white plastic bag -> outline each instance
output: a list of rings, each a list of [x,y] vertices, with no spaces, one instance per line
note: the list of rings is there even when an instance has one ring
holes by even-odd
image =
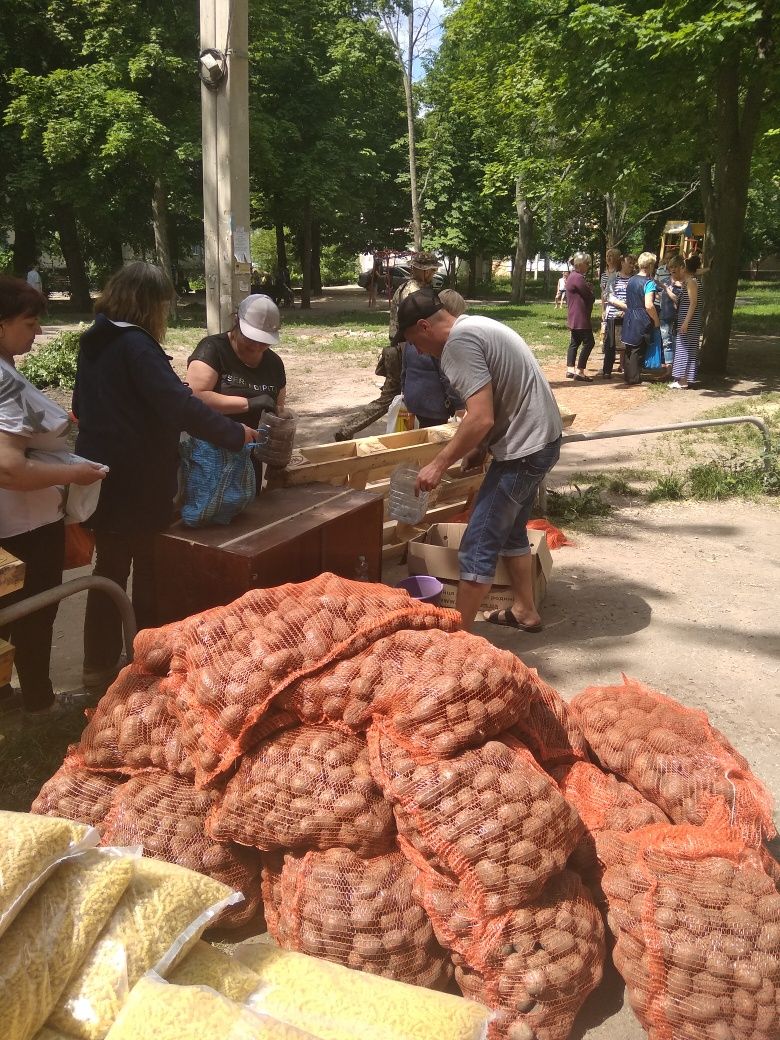
[[[87,520],[93,515],[97,508],[102,482],[96,481],[92,484],[86,485],[69,484],[65,485],[65,503],[64,510],[66,523],[81,523]],[[34,460],[51,464],[66,465],[75,465],[89,461],[73,453],[65,451],[43,451],[34,449],[28,452],[27,456]]]
[[[409,412],[401,394],[395,396],[388,410],[387,433],[405,432],[409,430],[418,428],[419,424],[416,418]]]

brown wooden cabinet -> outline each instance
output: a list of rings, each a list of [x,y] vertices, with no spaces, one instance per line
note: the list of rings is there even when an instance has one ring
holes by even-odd
[[[355,578],[361,555],[366,559],[368,580],[381,581],[383,522],[383,499],[375,494],[318,483],[264,492],[228,526],[189,529],[179,522],[157,537],[156,552],[158,622],[162,624],[180,619],[210,607],[231,602],[252,587],[269,587],[307,580],[327,570],[348,578]]]

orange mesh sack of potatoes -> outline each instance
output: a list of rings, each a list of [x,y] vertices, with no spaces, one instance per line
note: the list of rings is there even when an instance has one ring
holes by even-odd
[[[103,843],[120,846],[142,845],[145,855],[184,867],[205,875],[243,894],[244,900],[226,909],[219,923],[221,928],[241,926],[256,916],[260,902],[260,875],[261,865],[259,853],[233,844],[217,842],[205,832],[206,817],[219,798],[217,791],[198,791],[188,782],[165,772],[146,772],[131,779],[118,792],[103,830]]]
[[[455,626],[457,614],[411,600],[405,592],[380,585],[349,581],[327,573],[305,583],[250,591],[239,599],[204,618],[183,623],[177,652],[187,673],[183,699],[203,723],[202,738],[212,754],[208,760],[195,761],[198,786],[206,785],[225,773],[258,736],[253,731],[266,712],[272,699],[285,690],[294,680],[340,658],[357,654],[377,640],[403,627]]]
[[[713,812],[717,814],[727,806],[735,834],[750,845],[758,846],[763,838],[774,836],[771,795],[754,775],[745,759],[734,750],[723,735],[711,725],[704,712],[685,707],[673,699],[624,676],[622,686],[590,687],[574,698],[571,706],[592,750],[604,768],[619,775],[660,808],[674,822],[702,826]]]
[[[398,851],[363,859],[347,849],[334,849],[323,852],[309,852],[302,856],[286,853],[278,884],[278,919],[272,912],[267,916],[271,933],[282,947],[333,961],[349,967],[416,985],[432,988],[445,987],[451,975],[451,963],[436,941],[430,921],[425,912],[411,896],[416,870]]]
[[[64,818],[83,823],[96,828],[101,835],[116,792],[126,781],[126,777],[108,773],[95,772],[83,767],[79,753],[75,752],[67,757],[55,774],[44,784],[29,810],[34,814]]]
[[[539,677],[536,669],[530,669],[528,680],[529,709],[526,717],[520,719],[511,730],[547,770],[581,760],[587,761],[589,757],[586,740],[574,715],[555,689]]]
[[[503,732],[528,713],[528,669],[512,654],[495,648],[483,638],[449,629],[450,616],[445,615],[446,628],[421,631],[401,630],[376,641],[360,654],[293,685],[279,703],[305,721],[323,721],[355,731],[365,730],[375,715],[385,716],[389,731],[429,754],[445,757]]]
[[[478,920],[471,915],[456,885],[429,870],[420,872],[414,890],[429,915],[440,943],[452,951],[456,980],[464,996],[488,1005],[496,1013],[488,1036],[510,1040],[567,1040],[578,1010],[601,979],[604,960],[604,930],[600,914],[576,874],[566,870],[554,877],[536,899],[493,920]]]
[[[279,918],[282,898],[281,893],[281,876],[284,865],[284,853],[267,853],[263,857],[261,876],[261,892],[264,914],[269,933],[273,936],[279,936]]]
[[[758,853],[732,837],[726,828],[718,832],[705,828],[656,824],[622,838],[626,861],[607,868],[602,885],[609,901],[609,923],[618,940],[612,957],[626,984],[632,1007],[651,1037],[661,1040],[775,1040],[780,1034],[780,896],[764,870]]]
[[[493,741],[449,759],[419,759],[387,735],[378,722],[369,733],[372,771],[386,797],[394,805],[399,833],[416,846],[428,863],[458,879],[466,902],[481,917],[494,917],[537,896],[550,877],[562,869],[584,830],[575,809],[566,802],[551,779],[521,745]]]
[[[85,766],[91,769],[116,770],[130,774],[150,768],[163,769],[189,779],[194,778],[194,766],[183,744],[186,737],[181,722],[175,713],[174,700],[176,680],[145,673],[134,663],[124,668],[97,706],[81,738],[78,749]]]
[[[228,783],[223,797],[212,810],[208,823],[209,832],[219,841],[234,841],[264,850],[348,848],[366,857],[390,850],[394,842],[395,828],[392,810],[371,776],[367,746],[363,739],[326,727],[302,726],[272,737],[244,755],[238,770]]]
[[[588,762],[576,762],[569,766],[561,766],[551,771],[564,797],[577,811],[585,827],[585,832],[569,860],[569,866],[577,871],[589,887],[598,893],[603,873],[602,862],[610,864],[610,832],[626,833],[654,823],[669,823],[664,813],[631,786]]]

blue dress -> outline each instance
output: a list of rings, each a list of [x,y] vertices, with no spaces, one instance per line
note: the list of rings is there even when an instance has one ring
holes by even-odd
[[[653,370],[662,368],[664,363],[662,341],[660,328],[652,325],[649,331],[648,336],[649,343],[645,352],[643,367],[648,370]],[[653,292],[657,292],[658,286],[654,279],[649,279],[645,286],[645,293]]]

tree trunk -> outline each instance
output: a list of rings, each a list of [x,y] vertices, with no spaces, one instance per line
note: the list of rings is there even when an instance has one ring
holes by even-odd
[[[530,246],[532,230],[532,211],[524,194],[522,180],[518,177],[515,183],[517,220],[518,230],[516,249],[512,272],[512,283],[510,301],[516,304],[525,302],[526,269]]]
[[[545,241],[544,264],[544,290],[546,295],[550,293],[551,285],[550,254],[550,243],[552,236],[552,211],[550,202],[548,201],[546,206],[545,223]]]
[[[311,309],[311,270],[312,248],[312,225],[310,200],[307,198],[303,204],[302,219],[301,262],[303,275],[301,297],[301,309]]]
[[[12,248],[12,271],[18,278],[24,278],[32,266],[36,264],[38,258],[35,228],[29,211],[24,207],[14,213],[13,221],[14,241]]]
[[[473,298],[476,294],[477,270],[477,256],[476,251],[470,252],[468,261],[469,269],[467,283],[467,295]]]
[[[173,286],[175,282],[172,266],[168,227],[167,195],[164,183],[161,177],[157,177],[154,182],[152,200],[152,212],[156,259],[157,263],[166,274]],[[175,294],[170,305],[170,318],[175,320],[177,312]]]
[[[412,88],[412,83],[414,52],[413,46],[414,36],[414,5],[410,4],[408,19],[408,51],[403,69],[403,81],[406,104],[408,135],[408,147],[412,216],[412,231],[414,247],[418,252],[422,247],[422,234],[417,181],[416,150],[415,119]]]
[[[447,281],[449,287],[455,289],[457,288],[457,275],[458,261],[456,253],[452,252],[447,255],[447,272],[448,276]]]
[[[319,221],[312,221],[311,271],[311,295],[314,297],[322,297],[321,249],[321,230]]]
[[[71,310],[90,313],[92,305],[86,268],[74,213],[69,203],[54,202],[53,210],[58,233],[61,251],[65,261],[69,281]]]
[[[277,264],[279,268],[288,267],[284,226],[281,221],[276,221],[275,226],[276,244]]]
[[[113,271],[119,270],[124,265],[124,258],[121,239],[115,235],[111,235],[108,242],[110,262]]]
[[[705,291],[703,295],[703,335],[701,355],[702,372],[711,376],[722,376],[726,373],[734,304],[738,287],[741,247],[747,203],[751,160],[763,102],[766,61],[761,59],[750,64],[742,77],[738,54],[720,64],[716,86],[716,131],[714,173],[712,184],[705,185],[703,192],[705,211],[710,208],[708,227],[709,270],[705,277]]]

